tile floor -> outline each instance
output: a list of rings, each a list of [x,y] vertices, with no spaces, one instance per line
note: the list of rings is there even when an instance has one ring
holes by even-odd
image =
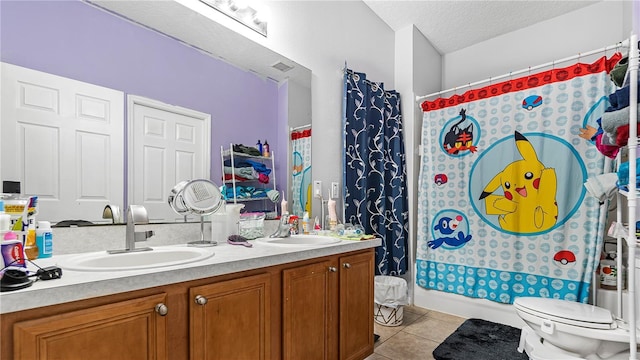
[[[401,326],[393,327],[384,326],[374,323],[374,332],[381,337],[375,344],[374,353],[364,360],[411,360],[415,359],[426,360],[433,360],[432,351],[467,319],[413,306],[404,306],[403,322]]]

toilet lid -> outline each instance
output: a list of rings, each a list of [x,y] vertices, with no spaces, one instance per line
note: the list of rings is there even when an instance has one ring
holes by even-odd
[[[514,302],[514,306],[519,309],[539,317],[558,322],[582,327],[600,329],[611,329],[616,327],[613,316],[609,310],[586,304],[556,299],[529,297],[518,297]]]

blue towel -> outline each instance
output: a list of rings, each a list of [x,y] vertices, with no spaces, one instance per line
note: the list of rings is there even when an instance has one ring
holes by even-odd
[[[625,163],[621,163],[617,172],[618,176],[618,187],[623,187],[628,185],[629,181],[629,163],[627,162],[623,162]],[[636,166],[636,182],[637,184],[640,179],[640,166]],[[640,159],[637,159],[637,165],[640,165]]]
[[[609,95],[609,101],[611,105],[604,112],[609,112],[619,110],[628,107],[630,103],[630,86],[625,86],[615,91],[613,94]],[[638,95],[637,102],[640,102],[640,90],[637,95]]]

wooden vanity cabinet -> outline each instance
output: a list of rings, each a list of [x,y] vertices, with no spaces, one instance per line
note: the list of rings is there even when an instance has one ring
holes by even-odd
[[[374,286],[375,264],[373,248],[370,252],[344,256],[339,258],[340,263],[339,268],[340,282],[339,287],[340,291],[339,324],[339,360],[363,359],[373,353],[374,341],[373,335],[374,331]]]
[[[270,328],[271,324],[270,308],[271,304],[271,277],[268,273],[194,287],[189,290],[189,298],[193,300],[189,306],[190,324],[190,359],[214,359],[218,360],[239,359],[266,360],[271,358],[271,348],[270,344],[271,334]]]
[[[305,260],[270,267],[127,292],[0,315],[0,359],[142,359],[157,360],[216,359],[287,360],[310,359],[364,359],[373,352],[373,291],[374,249],[367,249],[348,253]]]
[[[159,294],[115,303],[17,323],[14,327],[14,359],[19,360],[54,359],[124,359],[139,360],[156,359],[161,360],[167,358],[166,307],[166,294]]]
[[[283,347],[282,353],[285,360],[304,359],[364,359],[373,352],[374,342],[373,338],[374,256],[372,251],[338,257],[310,264],[283,270],[283,313],[282,317]]]

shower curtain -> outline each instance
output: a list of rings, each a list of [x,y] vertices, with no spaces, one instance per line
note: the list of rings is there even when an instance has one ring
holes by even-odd
[[[305,211],[311,214],[311,128],[303,130],[292,131],[290,136],[292,151],[292,157],[291,161],[292,167],[292,214],[302,218]]]
[[[598,263],[602,240],[599,236],[599,200],[587,195],[583,183],[590,177],[603,173],[604,159],[593,144],[579,137],[580,129],[589,125],[597,128],[599,119],[608,105],[608,96],[614,89],[607,73],[620,58],[618,53],[608,59],[602,58],[591,64],[576,64],[522,77],[423,103],[422,151],[418,195],[417,260],[417,284],[421,287],[504,303],[512,303],[516,296],[548,297],[587,302],[592,274]]]
[[[382,239],[382,245],[376,248],[376,275],[401,275],[407,271],[407,255],[408,215],[405,160],[400,95],[394,91],[385,91],[383,84],[368,81],[365,74],[346,70],[344,81],[344,147],[345,221],[354,225],[362,225],[366,234],[372,234]]]

